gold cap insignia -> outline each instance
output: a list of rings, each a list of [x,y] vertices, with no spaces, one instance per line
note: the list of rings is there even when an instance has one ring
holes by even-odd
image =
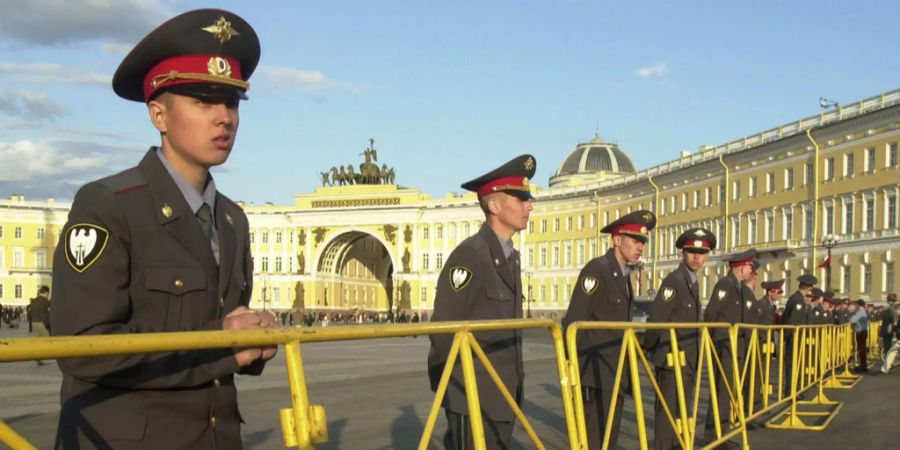
[[[643,226],[642,225],[640,232],[644,234],[648,233],[647,232],[647,228]]]
[[[222,16],[213,24],[202,29],[210,33],[220,41],[220,44],[224,44],[230,40],[234,36],[241,35],[231,25],[230,21],[226,20],[224,16]]]
[[[172,216],[173,212],[172,208],[167,204],[164,204],[161,210],[162,215],[166,218],[170,218]]]
[[[696,230],[694,234],[697,237],[702,237],[706,235],[706,233],[702,230]]]
[[[224,58],[217,56],[215,56],[210,58],[207,65],[208,73],[213,76],[227,78],[231,78],[232,70],[229,62]]]
[[[231,225],[233,225],[233,219],[230,214],[226,213],[225,215],[226,219],[227,222]]]
[[[529,157],[524,163],[524,168],[529,171],[533,169],[534,169],[535,166],[534,161],[532,157]]]
[[[648,222],[652,220],[653,219],[653,215],[651,213],[647,213],[643,215],[643,219]]]

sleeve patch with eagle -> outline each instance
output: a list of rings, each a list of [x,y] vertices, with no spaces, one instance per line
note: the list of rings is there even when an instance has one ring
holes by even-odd
[[[728,292],[723,289],[719,289],[717,292],[718,299],[721,301],[723,301],[726,297]]]
[[[676,292],[674,288],[667,287],[662,290],[663,301],[664,300],[665,302],[669,302],[674,296]]]
[[[86,223],[77,223],[69,227],[65,234],[64,248],[67,261],[71,268],[77,272],[82,273],[98,260],[105,249],[109,236],[109,232],[104,228],[98,225]]]
[[[581,284],[585,294],[589,295],[593,293],[599,286],[599,282],[597,278],[591,277],[584,277]]]
[[[472,278],[472,272],[468,268],[461,266],[452,266],[449,271],[449,283],[451,288],[454,292],[458,292],[464,289],[468,285]]]

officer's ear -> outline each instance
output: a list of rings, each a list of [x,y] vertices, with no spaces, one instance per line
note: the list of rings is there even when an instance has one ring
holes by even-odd
[[[147,105],[148,109],[148,113],[151,121],[160,133],[161,136],[166,134],[167,130],[167,125],[166,120],[171,104],[171,94],[164,92],[149,101]]]

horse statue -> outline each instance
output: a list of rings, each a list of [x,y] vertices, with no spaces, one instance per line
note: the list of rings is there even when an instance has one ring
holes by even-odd
[[[333,186],[333,182],[330,178],[329,176],[329,172],[325,171],[327,172],[320,172],[319,174],[321,178],[322,185],[323,187],[328,186]]]
[[[377,165],[371,162],[367,162],[360,164],[360,175],[361,183],[366,184],[379,184],[381,176],[380,171]]]
[[[350,183],[349,182],[347,175],[343,166],[339,166],[339,171],[337,177],[338,180],[340,185],[342,186]]]
[[[359,179],[357,174],[356,174],[352,164],[348,164],[346,167],[346,177],[348,184],[354,184],[358,183]]]

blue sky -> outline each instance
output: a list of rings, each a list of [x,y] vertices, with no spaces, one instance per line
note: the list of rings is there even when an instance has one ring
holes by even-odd
[[[218,188],[236,200],[290,204],[295,193],[310,192],[320,184],[316,173],[338,164],[358,164],[370,137],[375,139],[379,160],[397,169],[397,182],[439,196],[521,153],[534,153],[539,164],[535,182],[546,187],[548,178],[577,143],[590,139],[598,128],[602,137],[619,143],[640,170],[678,157],[678,151],[719,144],[819,112],[818,97],[847,103],[900,87],[900,59],[895,57],[897,1],[848,2],[844,1],[692,1],[686,2],[541,0],[451,1],[224,1],[215,3],[177,0],[40,0],[19,3],[17,11],[0,16],[0,197],[18,193],[33,199],[70,199],[80,183],[132,166],[158,138],[141,104],[118,99],[108,83],[126,51],[166,18],[191,9],[214,6],[234,11],[249,21],[260,36],[263,54],[257,71],[251,80],[250,101],[241,105],[241,125],[233,155],[223,168],[214,170]]]

